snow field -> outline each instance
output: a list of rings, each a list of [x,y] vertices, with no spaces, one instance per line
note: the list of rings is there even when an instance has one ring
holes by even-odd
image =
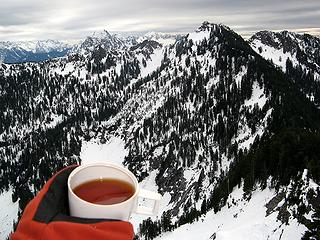
[[[265,205],[275,196],[275,191],[272,189],[257,190],[253,193],[249,202],[242,199],[243,195],[242,187],[240,188],[235,188],[229,197],[228,202],[221,210],[215,214],[213,210],[212,210],[202,217],[196,222],[183,225],[172,232],[166,232],[155,239],[160,240],[177,240],[181,239],[188,240],[207,240],[211,239],[220,240],[229,240],[233,239],[242,240],[257,240],[262,239],[277,240],[281,238],[283,240],[300,239],[307,228],[291,218],[288,225],[283,224],[277,220],[277,213],[273,213],[266,217],[266,209]]]
[[[14,204],[12,201],[12,189],[10,189],[6,192],[3,192],[0,196],[0,239],[3,240],[9,235],[13,226],[13,222],[17,220],[18,214],[18,210],[19,206],[17,200]]]

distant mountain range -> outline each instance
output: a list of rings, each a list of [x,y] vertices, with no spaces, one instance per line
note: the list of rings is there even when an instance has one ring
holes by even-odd
[[[0,61],[7,63],[37,62],[44,61],[52,58],[61,57],[65,56],[71,50],[73,46],[69,44],[60,41],[50,40],[45,40],[41,41],[36,41],[14,42],[0,42]]]
[[[39,62],[59,57],[62,57],[74,52],[81,53],[92,51],[95,47],[99,46],[108,50],[115,49],[125,49],[144,41],[145,40],[154,40],[164,45],[173,44],[179,36],[178,34],[172,34],[151,32],[136,36],[126,35],[128,36],[122,36],[118,34],[110,34],[108,31],[104,30],[100,32],[95,32],[79,43],[75,44],[66,43],[62,41],[53,40],[33,41],[19,41],[21,42],[0,41],[0,62],[8,63]]]
[[[0,62],[9,63],[38,62],[44,61],[58,57],[62,57],[74,52],[85,52],[92,51],[94,47],[100,46],[106,49],[122,49],[131,47],[146,40],[151,40],[156,41],[164,46],[174,44],[176,40],[181,38],[182,34],[176,34],[156,32],[148,32],[144,34],[133,35],[110,34],[108,31],[104,30],[99,32],[95,32],[77,44],[73,44],[57,40],[23,41],[14,42],[10,41],[0,41]],[[271,60],[280,67],[285,70],[286,60],[288,57],[294,64],[298,62],[296,58],[297,54],[300,61],[304,61],[305,64],[314,66],[310,67],[320,74],[320,50],[316,47],[320,41],[318,37],[305,34],[299,34],[287,31],[278,32],[266,31],[260,31],[255,34],[248,40],[251,46],[260,54],[267,59]]]

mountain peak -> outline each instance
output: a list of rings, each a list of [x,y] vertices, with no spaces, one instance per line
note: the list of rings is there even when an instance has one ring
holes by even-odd
[[[98,39],[112,38],[112,35],[106,30],[102,30],[104,31],[97,31],[93,32],[92,36],[90,37]]]
[[[125,44],[124,41],[119,38],[115,35],[111,35],[107,30],[102,30],[104,31],[99,31],[95,32],[90,36],[87,37],[81,44],[76,47],[75,51],[86,53],[88,53],[98,47],[101,47],[107,50],[116,49],[121,49],[125,48]]]
[[[220,29],[224,29],[228,31],[231,31],[231,29],[227,26],[221,23],[215,24],[217,23],[211,23],[207,21],[204,21],[201,25],[197,30],[198,31],[209,31],[213,29],[213,30]]]
[[[204,39],[211,40],[214,42],[221,40],[225,41],[225,40],[232,44],[236,41],[244,42],[243,38],[227,26],[221,23],[217,24],[206,21],[204,23],[193,32],[189,33],[186,37],[194,43],[198,44],[204,40]]]
[[[308,47],[307,45],[314,45],[314,48],[315,47],[319,46],[320,40],[320,39],[314,36],[307,34],[300,34],[286,30],[280,31],[282,32],[278,32],[263,30],[265,31],[260,31],[256,33],[250,38],[249,42],[258,41],[278,49],[282,48],[285,45],[289,45],[292,47],[297,48],[299,44],[300,45],[304,45],[299,47],[303,48]]]

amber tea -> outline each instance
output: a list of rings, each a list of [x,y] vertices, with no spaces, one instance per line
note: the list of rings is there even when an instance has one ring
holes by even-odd
[[[133,186],[129,183],[121,180],[116,179],[112,179],[102,178],[104,179],[99,179],[86,182],[74,188],[73,191],[78,197],[88,202],[96,204],[105,205],[115,204],[123,202],[130,198],[134,195],[135,190]]]

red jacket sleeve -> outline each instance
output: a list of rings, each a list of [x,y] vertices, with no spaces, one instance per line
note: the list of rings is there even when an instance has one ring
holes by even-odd
[[[132,240],[134,236],[133,227],[129,222],[112,220],[94,219],[86,219],[70,217],[67,212],[67,205],[66,180],[75,166],[66,168],[59,172],[49,180],[38,194],[26,207],[17,227],[17,230],[11,236],[11,240],[90,240]]]

